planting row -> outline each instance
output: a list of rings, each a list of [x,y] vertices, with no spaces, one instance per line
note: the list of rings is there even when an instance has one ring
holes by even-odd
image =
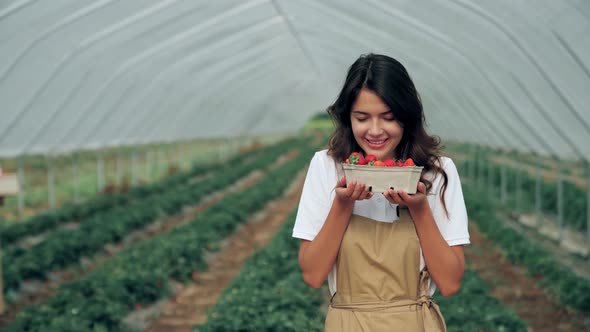
[[[469,215],[477,224],[480,231],[499,246],[508,260],[513,263],[524,265],[528,270],[529,275],[541,279],[540,286],[550,290],[563,305],[571,307],[585,313],[590,313],[590,280],[577,275],[554,258],[548,251],[505,224],[496,214],[496,208],[492,200],[488,199],[481,191],[465,186],[465,197]]]
[[[16,246],[8,247],[4,254],[3,263],[4,288],[7,292],[7,299],[11,299],[13,294],[10,290],[17,290],[22,281],[31,278],[44,279],[51,271],[77,264],[82,257],[94,254],[107,244],[119,242],[130,232],[144,227],[160,218],[176,214],[184,206],[198,203],[203,198],[215,191],[225,188],[254,170],[274,163],[285,147],[295,146],[299,142],[293,141],[286,145],[275,146],[265,149],[265,153],[248,161],[244,160],[240,163],[220,165],[215,172],[218,176],[211,176],[194,183],[183,174],[166,181],[167,187],[162,184],[154,185],[143,193],[143,188],[137,188],[135,198],[128,206],[113,207],[104,212],[97,213],[90,218],[83,220],[77,229],[59,229],[49,234],[39,243],[27,250]]]
[[[253,255],[244,265],[239,276],[234,279],[208,314],[208,322],[195,328],[198,332],[223,331],[323,331],[324,314],[319,308],[325,300],[324,290],[311,288],[304,283],[298,265],[298,256],[299,241],[290,237],[295,218],[294,211],[266,248]]]
[[[178,227],[167,233],[123,250],[100,268],[77,281],[60,287],[58,294],[42,305],[21,312],[13,325],[8,327],[3,331],[58,331],[63,332],[74,331],[78,332],[91,331],[119,331],[126,330],[121,321],[138,304],[150,304],[168,294],[168,280],[171,278],[182,281],[189,281],[193,272],[206,269],[205,253],[219,247],[220,241],[228,235],[239,225],[247,221],[249,216],[263,208],[268,201],[278,197],[310,158],[315,147],[303,147],[297,158],[281,165],[269,172],[263,180],[249,188],[230,194],[188,223]]]
[[[201,332],[225,331],[323,331],[324,314],[320,309],[321,304],[327,300],[320,290],[309,288],[303,281],[298,265],[298,256],[299,241],[290,237],[295,218],[293,214],[265,249],[252,256],[245,264],[240,274],[223,293],[219,301],[208,314],[208,322],[194,328]],[[436,293],[435,298],[446,320],[449,332],[494,331],[527,331],[527,324],[518,318],[516,314],[490,295],[487,287],[474,271],[468,267],[463,280],[461,291],[452,297],[444,298]]]
[[[173,189],[177,186],[186,183],[191,179],[212,172],[219,172],[229,165],[239,165],[248,160],[252,161],[259,157],[267,154],[272,151],[277,152],[285,145],[289,147],[297,144],[293,138],[288,141],[238,155],[227,161],[195,165],[190,171],[182,172],[169,176],[162,180],[154,183],[132,187],[128,193],[115,193],[98,195],[81,204],[69,204],[34,216],[22,222],[14,222],[10,223],[4,222],[0,224],[0,242],[5,246],[13,243],[27,236],[36,235],[55,228],[61,224],[77,221],[81,221],[97,215],[108,213],[111,209],[125,206],[152,196],[158,196],[164,191]]]

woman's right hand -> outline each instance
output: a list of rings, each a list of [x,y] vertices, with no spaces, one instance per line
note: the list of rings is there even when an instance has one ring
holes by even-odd
[[[355,201],[369,199],[373,196],[373,192],[369,191],[365,184],[361,182],[353,181],[347,184],[346,178],[342,178],[338,183],[335,188],[336,198],[340,200],[343,203],[354,204]]]

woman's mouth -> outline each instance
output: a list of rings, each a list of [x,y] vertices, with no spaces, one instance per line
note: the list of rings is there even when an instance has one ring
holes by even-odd
[[[387,139],[375,140],[364,139],[370,148],[375,149],[379,149],[385,146]]]

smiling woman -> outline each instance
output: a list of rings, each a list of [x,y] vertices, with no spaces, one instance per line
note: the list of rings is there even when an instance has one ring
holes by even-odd
[[[372,154],[376,156],[378,160],[396,159],[395,152],[395,148],[401,140],[403,135],[403,128],[400,122],[397,121],[393,113],[377,94],[366,88],[363,88],[352,106],[351,118],[352,130],[355,139],[366,154]]]
[[[427,134],[424,128],[424,114],[420,98],[409,75],[401,63],[389,56],[370,54],[358,58],[350,68],[340,95],[328,111],[337,126],[330,140],[329,149],[317,152],[311,161],[298,210],[292,237],[300,239],[299,262],[305,282],[312,287],[320,287],[327,278],[332,295],[325,324],[325,331],[446,331],[446,323],[432,297],[437,287],[444,296],[451,296],[459,290],[465,267],[463,245],[469,243],[466,209],[456,167],[450,158],[439,154],[440,139]],[[382,193],[372,192],[366,184],[342,178],[339,166],[353,152],[375,156],[378,160],[412,158],[417,165],[424,167],[414,195],[392,188]]]

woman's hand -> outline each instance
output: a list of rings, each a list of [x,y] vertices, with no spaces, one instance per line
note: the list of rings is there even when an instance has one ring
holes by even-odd
[[[404,205],[408,207],[412,215],[421,213],[425,208],[429,207],[428,202],[426,196],[426,187],[423,182],[419,182],[417,186],[417,192],[414,194],[409,194],[404,190],[396,191],[395,188],[391,188],[387,191],[383,193],[384,197],[392,204]]]
[[[370,199],[374,194],[368,189],[364,183],[360,183],[356,181],[351,181],[347,185],[346,178],[342,178],[335,187],[336,199],[338,199],[343,203],[350,204],[354,204],[355,201],[360,200]]]

